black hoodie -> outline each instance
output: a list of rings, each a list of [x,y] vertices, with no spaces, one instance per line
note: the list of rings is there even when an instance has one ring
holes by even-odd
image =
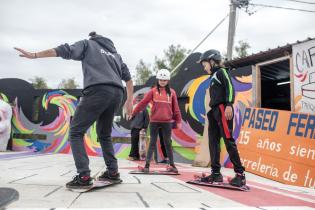
[[[77,42],[72,45],[67,44],[61,45],[56,48],[55,49],[58,57],[61,57],[65,59],[69,59],[81,61],[82,65],[83,75],[84,82],[83,83],[84,89],[90,86],[101,84],[111,85],[123,88],[122,80],[129,81],[131,78],[129,70],[114,46],[113,42],[109,39],[105,37],[98,35],[94,35],[88,40],[82,40]]]
[[[209,89],[210,97],[210,107],[214,107],[220,104],[222,104],[232,106],[234,102],[235,96],[235,92],[234,88],[229,71],[224,68],[218,67],[214,67],[212,70],[210,84],[210,91]]]

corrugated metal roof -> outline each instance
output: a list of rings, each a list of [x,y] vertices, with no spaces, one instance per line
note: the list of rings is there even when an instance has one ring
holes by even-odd
[[[269,49],[265,51],[260,51],[259,53],[253,54],[249,56],[241,58],[237,58],[230,61],[227,61],[225,65],[228,66],[233,67],[233,68],[246,66],[251,65],[262,62],[274,59],[288,55],[292,54],[292,47],[293,45],[302,43],[307,41],[314,40],[315,38],[308,38],[300,42],[299,40],[294,43],[290,44],[289,43],[283,46],[277,46],[279,47],[273,49]]]

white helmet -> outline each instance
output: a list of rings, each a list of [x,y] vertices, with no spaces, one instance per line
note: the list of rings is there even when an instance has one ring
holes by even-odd
[[[160,69],[157,73],[156,78],[160,80],[170,80],[170,74],[169,70],[165,69]]]

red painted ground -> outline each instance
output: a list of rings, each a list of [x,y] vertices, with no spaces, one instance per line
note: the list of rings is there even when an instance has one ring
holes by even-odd
[[[315,196],[309,195],[303,193],[293,192],[286,190],[279,189],[271,186],[251,181],[247,181],[248,184],[251,185],[251,190],[248,192],[239,191],[224,189],[201,186],[195,185],[194,186],[231,200],[241,203],[245,205],[254,207],[261,206],[306,206],[315,208],[315,200]],[[182,167],[179,165],[178,169],[181,175],[171,176],[175,178],[185,182],[192,180],[195,173],[191,172],[185,172],[185,168],[189,167]],[[312,199],[314,202],[309,202],[295,198],[290,197],[286,195],[281,195],[281,193],[285,193],[291,195],[299,196],[305,198]],[[150,168],[163,168],[167,165],[159,164],[155,164],[151,163]],[[257,188],[254,186],[261,187],[279,192],[280,194]],[[137,170],[137,167],[126,167],[123,169]],[[143,162],[137,161],[137,163],[142,166],[145,164]],[[181,171],[180,169],[184,169]]]

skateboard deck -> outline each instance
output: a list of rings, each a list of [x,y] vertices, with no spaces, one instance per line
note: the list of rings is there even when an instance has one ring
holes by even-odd
[[[200,174],[202,175],[194,175],[194,180],[189,181],[186,183],[193,184],[203,186],[212,187],[228,189],[235,190],[244,191],[248,191],[251,189],[246,185],[244,185],[240,187],[234,186],[230,184],[227,182],[207,182],[201,181],[201,178],[205,177],[208,175],[205,173]],[[228,180],[229,182],[229,177]]]
[[[152,175],[180,175],[180,173],[169,172],[165,171],[154,170],[152,171],[146,172],[135,170],[134,171],[130,171],[129,174],[137,174]]]
[[[108,187],[114,185],[119,184],[123,181],[122,180],[112,181],[113,180],[109,181],[103,181],[98,180],[94,181],[92,186],[88,188],[84,189],[73,189],[67,188],[70,190],[74,192],[85,193],[85,192],[89,192],[94,190]]]
[[[199,180],[190,180],[192,181],[188,181],[187,183],[192,184],[203,186],[212,187],[228,189],[235,190],[244,191],[248,191],[251,189],[246,185],[245,185],[241,187],[233,186],[228,183],[224,182],[215,182],[211,183],[207,182],[202,182]]]
[[[134,170],[129,172],[129,174],[137,174],[152,175],[180,175],[180,173],[169,172],[165,170],[150,170],[149,172],[145,172],[143,171],[143,167],[139,166],[138,169],[139,170]]]
[[[9,205],[11,203],[19,199],[19,195],[18,191],[14,190],[16,189],[10,188],[0,188],[0,209],[2,209]]]

